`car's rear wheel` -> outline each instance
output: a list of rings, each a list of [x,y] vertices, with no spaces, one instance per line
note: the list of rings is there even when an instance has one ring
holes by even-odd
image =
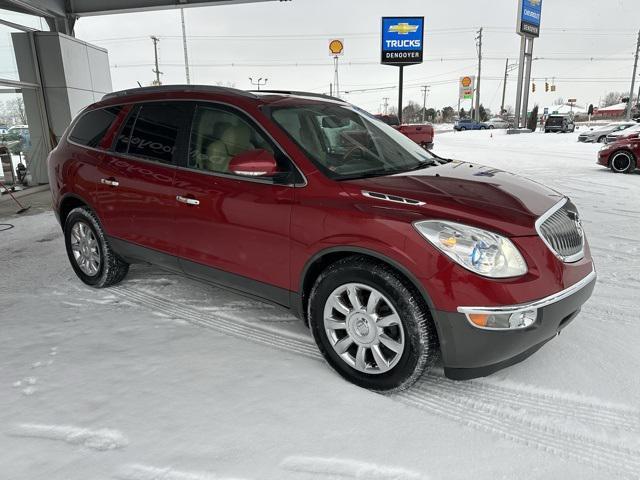
[[[615,173],[629,173],[636,169],[636,161],[632,153],[627,151],[622,150],[614,153],[611,158],[610,162],[610,166],[611,170]]]
[[[490,129],[494,129],[495,128],[494,125],[490,125],[489,128]]]
[[[486,129],[486,127],[482,126],[481,125],[479,129],[482,130]]]
[[[319,349],[329,364],[346,379],[362,387],[378,391],[397,391],[407,388],[415,382],[423,372],[432,366],[437,354],[437,337],[429,311],[422,298],[406,280],[393,269],[384,264],[359,256],[353,256],[341,260],[328,267],[318,278],[309,296],[309,316],[310,326]]]
[[[466,129],[466,127],[460,127],[459,130],[461,131],[465,131]]]
[[[129,265],[117,256],[110,246],[106,236],[95,214],[88,207],[79,207],[72,210],[66,218],[64,227],[65,243],[69,260],[77,276],[86,284],[96,288],[108,287],[121,281],[128,274]]]

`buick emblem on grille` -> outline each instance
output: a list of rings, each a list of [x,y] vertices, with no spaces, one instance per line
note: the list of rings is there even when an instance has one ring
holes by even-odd
[[[584,233],[580,218],[578,212],[568,211],[567,214],[572,221],[574,222],[576,230],[581,239],[584,238]]]

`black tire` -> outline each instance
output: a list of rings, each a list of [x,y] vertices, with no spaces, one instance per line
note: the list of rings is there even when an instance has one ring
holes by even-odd
[[[633,172],[636,168],[637,163],[635,158],[633,154],[629,151],[625,150],[620,150],[613,153],[611,157],[610,164],[610,168],[612,172],[617,173],[629,173]]]
[[[495,128],[494,125],[490,125],[489,128],[490,129],[494,129]]]
[[[549,130],[547,129],[546,128],[544,132],[546,133],[549,133]]]
[[[487,128],[483,126],[479,126],[481,127],[478,129],[483,130],[485,130]]]
[[[598,137],[597,142],[598,143],[605,143],[606,137],[606,135],[601,135],[603,136]]]
[[[461,127],[460,126],[459,131],[465,131],[466,129],[466,127]]]
[[[68,215],[65,222],[64,229],[65,244],[69,261],[77,276],[86,284],[95,288],[103,288],[111,286],[118,283],[124,279],[127,274],[129,269],[129,265],[116,255],[111,247],[96,215],[88,207],[79,207],[72,210]],[[71,243],[72,230],[74,226],[80,222],[87,226],[92,232],[97,241],[97,245],[100,255],[100,263],[96,273],[93,275],[86,274],[80,267],[73,254]]]
[[[423,373],[432,367],[439,353],[437,334],[430,312],[422,297],[408,281],[396,271],[387,265],[359,255],[354,255],[337,261],[321,273],[311,291],[308,304],[308,315],[310,327],[319,349],[325,359],[342,377],[359,386],[376,391],[392,392],[404,390],[417,381]],[[397,364],[386,373],[368,374],[357,370],[340,357],[331,345],[324,326],[324,307],[329,296],[337,288],[348,283],[358,283],[373,287],[389,299],[401,319],[405,343],[405,347]]]

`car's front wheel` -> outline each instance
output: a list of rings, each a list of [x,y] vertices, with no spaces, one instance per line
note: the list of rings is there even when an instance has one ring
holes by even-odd
[[[494,125],[490,125],[489,128],[490,129],[494,129],[495,128]]]
[[[362,387],[378,391],[399,391],[412,385],[422,373],[433,365],[438,351],[437,335],[429,311],[422,298],[408,282],[394,270],[386,265],[360,256],[353,256],[341,260],[328,267],[318,278],[309,296],[308,315],[312,332],[318,346],[325,359],[344,378]]]
[[[606,135],[601,135],[603,136],[598,137],[597,142],[598,143],[605,143],[606,137]]]
[[[113,251],[103,230],[95,214],[88,207],[79,207],[72,210],[66,218],[64,228],[65,244],[70,263],[78,277],[86,284],[96,288],[101,288],[110,286],[120,282],[128,274],[129,265],[117,256]]]
[[[636,167],[636,161],[634,157],[630,152],[622,150],[617,152],[612,155],[610,162],[610,166],[611,170],[615,173],[631,173]]]

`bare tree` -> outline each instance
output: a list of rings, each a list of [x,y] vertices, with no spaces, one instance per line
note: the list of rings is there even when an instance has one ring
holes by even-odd
[[[621,103],[621,100],[624,95],[623,93],[613,91],[606,94],[602,101],[602,107],[607,107],[613,105],[615,105]]]
[[[22,97],[17,97],[7,101],[5,105],[6,110],[9,116],[13,117],[18,123],[23,124],[27,124],[27,120],[24,106],[24,102]]]
[[[554,101],[554,105],[564,105],[565,103],[565,101],[563,97],[559,97]]]

